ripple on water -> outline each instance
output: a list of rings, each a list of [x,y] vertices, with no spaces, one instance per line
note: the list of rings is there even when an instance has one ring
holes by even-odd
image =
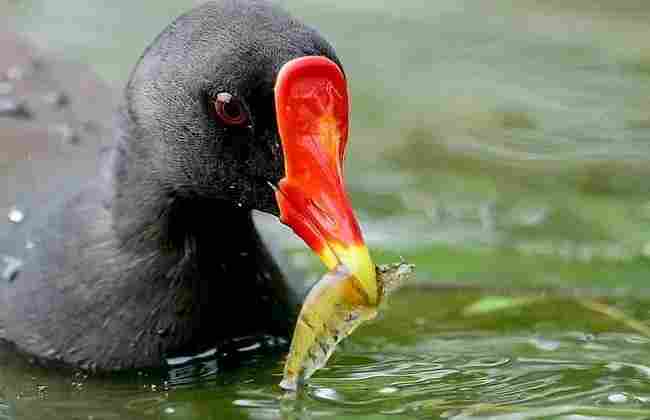
[[[650,418],[650,341],[638,335],[621,332],[615,327],[578,330],[563,317],[559,327],[537,330],[529,325],[537,325],[535,311],[544,309],[545,305],[533,307],[524,314],[531,324],[502,331],[477,322],[476,314],[461,321],[462,310],[450,311],[450,319],[435,318],[430,304],[418,309],[412,294],[404,293],[395,296],[390,316],[361,330],[343,345],[326,368],[318,372],[298,394],[284,394],[277,384],[281,380],[282,356],[264,349],[264,341],[246,340],[237,343],[236,348],[252,353],[233,369],[226,369],[230,362],[210,352],[191,358],[171,360],[169,371],[161,377],[140,375],[123,383],[92,377],[66,377],[58,384],[50,372],[28,373],[28,385],[21,388],[20,406],[34,413],[54,409],[86,418],[97,413],[97,418],[144,419],[204,419],[208,418],[257,419],[355,419],[369,417],[374,419],[473,418]],[[402,314],[411,325],[415,317],[426,321],[418,330],[399,335]],[[399,313],[400,299],[407,299],[406,314]],[[12,386],[20,382],[3,370],[1,378],[10,378]],[[553,302],[554,309],[564,312],[559,302]],[[372,329],[391,328],[393,334]],[[451,306],[449,295],[440,299]],[[483,320],[498,317],[492,313]],[[240,351],[228,351],[239,357]],[[587,313],[575,317],[595,315]]]
[[[585,350],[583,341],[573,333],[544,337],[504,336],[500,337],[466,336],[462,342],[454,337],[455,354],[436,354],[435,348],[446,348],[438,338],[431,343],[431,352],[428,357],[412,353],[405,349],[405,353],[362,353],[355,349],[349,353],[343,352],[336,357],[331,366],[314,377],[307,389],[307,395],[315,401],[368,412],[395,413],[427,412],[432,415],[446,414],[452,418],[461,414],[505,414],[520,411],[546,415],[563,414],[592,414],[601,409],[614,409],[648,410],[646,414],[650,415],[650,407],[647,397],[650,393],[649,367],[641,363],[620,362],[615,360],[644,360],[650,349],[649,343],[635,341],[633,348],[626,334],[595,336],[591,343],[607,346],[608,352]],[[522,347],[523,343],[532,341],[554,344]]]

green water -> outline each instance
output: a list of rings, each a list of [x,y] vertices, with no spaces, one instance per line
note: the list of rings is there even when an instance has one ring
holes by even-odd
[[[629,318],[619,319],[594,310],[591,305],[608,304],[609,310],[637,316],[648,324],[650,301],[635,299],[597,299],[533,294],[512,296],[495,290],[441,289],[431,290],[407,289],[398,293],[381,320],[361,328],[334,356],[327,368],[317,373],[301,394],[284,394],[278,385],[282,369],[282,353],[249,340],[225,357],[214,356],[166,374],[152,372],[100,378],[23,366],[12,359],[3,360],[1,385],[10,412],[18,419],[276,419],[355,418],[388,419],[469,418],[500,416],[504,418],[575,418],[647,418],[650,414],[650,339],[629,326]]]
[[[319,29],[333,42],[346,68],[353,96],[353,127],[347,165],[347,181],[377,262],[395,261],[401,255],[418,265],[417,285],[466,285],[462,288],[398,293],[384,319],[360,330],[296,399],[284,398],[277,385],[282,355],[271,349],[252,350],[241,364],[220,359],[197,364],[203,372],[183,386],[159,373],[83,379],[32,368],[6,369],[0,389],[9,405],[0,414],[18,412],[18,418],[132,419],[313,418],[467,418],[498,415],[504,418],[647,418],[650,414],[650,300],[637,296],[649,296],[650,246],[650,3],[639,0],[483,0],[405,0],[398,2],[371,0],[285,0],[280,3]],[[40,1],[0,0],[0,8],[11,27],[27,34],[44,49],[92,65],[101,76],[119,89],[139,53],[171,18],[197,2],[186,0]],[[295,264],[311,269],[318,265],[300,243],[270,228],[284,240]],[[609,306],[601,306],[584,297],[588,292],[609,297]],[[222,364],[239,366],[215,371]]]

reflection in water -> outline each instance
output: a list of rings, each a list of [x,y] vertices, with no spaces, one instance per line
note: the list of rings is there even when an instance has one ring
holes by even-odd
[[[271,339],[245,338],[227,347],[191,358],[171,360],[168,372],[143,372],[103,377],[53,371],[33,366],[17,357],[3,357],[0,388],[4,390],[4,402],[0,407],[0,418],[40,419],[49,418],[140,419],[315,419],[322,418],[353,419],[368,415],[381,419],[433,418],[437,417],[464,418],[517,415],[517,419],[544,416],[633,417],[650,417],[650,337],[628,331],[625,319],[613,319],[577,304],[574,298],[546,296],[510,296],[465,289],[405,290],[395,296],[383,319],[364,327],[338,350],[329,366],[317,373],[299,394],[285,394],[279,387],[285,346]],[[647,302],[630,298],[607,302],[621,312],[647,315]]]

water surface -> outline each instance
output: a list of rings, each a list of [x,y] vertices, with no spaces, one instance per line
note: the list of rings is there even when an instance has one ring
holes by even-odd
[[[630,327],[629,319],[617,319],[589,308],[592,302],[639,317],[650,330],[649,300],[554,296],[538,294],[508,295],[499,290],[437,289],[407,289],[396,294],[381,320],[363,327],[336,352],[328,367],[317,373],[300,394],[286,394],[277,386],[281,378],[282,351],[265,342],[241,341],[240,346],[207,356],[199,362],[179,364],[170,372],[144,372],[98,377],[42,369],[5,358],[0,383],[5,405],[0,405],[0,418],[37,419],[264,419],[366,418],[377,419],[466,418],[497,416],[508,418],[537,418],[545,416],[557,418],[647,418],[650,414],[650,337]]]

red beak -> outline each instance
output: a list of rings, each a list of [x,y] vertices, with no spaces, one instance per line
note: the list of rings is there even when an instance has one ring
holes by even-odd
[[[343,263],[358,280],[370,303],[378,302],[375,270],[345,188],[343,173],[343,163],[349,128],[349,97],[345,77],[339,67],[328,58],[317,56],[309,56],[295,59],[285,64],[280,70],[275,87],[275,98],[278,127],[284,153],[285,177],[280,181],[276,196],[281,215],[281,221],[291,227],[320,257],[330,270]]]

